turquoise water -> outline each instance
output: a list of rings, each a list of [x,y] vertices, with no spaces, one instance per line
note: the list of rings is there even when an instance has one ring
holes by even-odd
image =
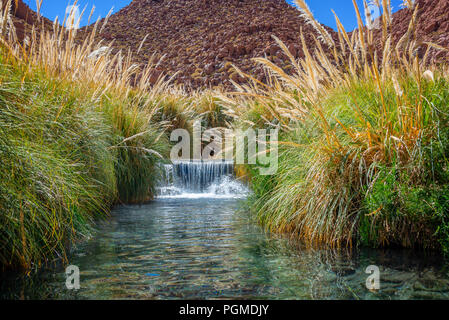
[[[96,233],[90,240],[77,246],[70,258],[70,264],[78,266],[81,273],[81,289],[77,291],[66,290],[64,269],[59,267],[28,276],[10,275],[1,282],[0,297],[10,299],[228,299],[442,299],[449,299],[449,271],[439,255],[426,255],[404,250],[359,250],[355,252],[338,252],[326,250],[309,250],[283,237],[267,235],[250,217],[238,196],[232,198],[182,197],[166,198],[141,206],[122,206],[113,210],[111,219],[98,225]],[[374,293],[366,289],[365,282],[368,275],[364,271],[368,265],[377,265],[380,269],[380,290]]]

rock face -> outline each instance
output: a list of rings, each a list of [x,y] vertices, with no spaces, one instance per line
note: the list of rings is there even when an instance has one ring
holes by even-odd
[[[16,34],[21,42],[25,37],[25,36],[31,32],[33,25],[35,25],[38,31],[43,27],[47,30],[52,30],[52,22],[49,20],[43,17],[39,20],[37,13],[30,9],[28,5],[23,2],[23,0],[13,0],[11,10],[12,20],[16,29]],[[3,9],[6,4],[7,0],[3,0]],[[37,23],[39,21],[42,23]]]
[[[416,5],[418,5],[418,10],[416,33],[417,39],[421,42],[431,42],[449,50],[449,0],[416,0]],[[395,43],[404,35],[408,28],[410,20],[412,15],[412,11],[408,9],[403,9],[393,14],[392,31],[393,39]],[[449,51],[436,50],[432,49],[429,56],[430,61],[436,62],[449,61]],[[422,57],[425,53],[425,45],[422,49],[418,50],[418,54]]]
[[[244,71],[253,73],[262,82],[265,78],[262,68],[257,68],[251,58],[267,55],[273,61],[281,65],[286,58],[271,36],[276,36],[286,43],[296,58],[303,55],[300,44],[300,34],[302,29],[308,44],[313,47],[315,31],[300,15],[299,11],[289,5],[283,0],[134,0],[131,4],[112,16],[100,36],[108,40],[115,39],[115,48],[130,49],[136,53],[138,62],[145,63],[153,52],[159,56],[165,55],[160,68],[170,75],[177,74],[174,81],[191,88],[210,87],[221,85],[230,86],[229,78],[239,82],[240,76],[231,68],[231,64],[235,64]],[[148,37],[138,55],[137,50],[142,40],[148,33]]]
[[[285,0],[134,0],[131,4],[112,16],[101,36],[106,39],[115,39],[115,47],[124,49],[131,48],[136,54],[138,62],[145,63],[152,53],[165,57],[159,68],[170,75],[177,73],[174,81],[192,88],[209,87],[220,85],[231,88],[229,78],[239,83],[240,77],[230,66],[234,64],[244,71],[252,74],[261,81],[266,80],[262,68],[254,63],[251,58],[265,56],[288,71],[289,65],[286,58],[272,38],[273,34],[285,43],[296,58],[303,57],[300,41],[300,34],[302,29],[308,45],[313,48],[315,44],[313,37],[317,33],[300,15],[299,11],[287,4]],[[421,42],[431,42],[449,49],[449,0],[416,0],[419,10],[416,34]],[[391,32],[393,36],[393,43],[397,43],[407,30],[413,12],[407,8],[394,13]],[[432,49],[429,56],[430,61],[449,61],[449,52],[439,51]],[[141,51],[137,55],[137,49],[141,41],[148,33],[147,39]],[[337,39],[336,32],[326,27],[333,38]],[[425,47],[417,53],[424,55]],[[375,35],[381,39],[381,31]],[[381,53],[383,48],[378,48]]]
[[[298,10],[290,6],[283,0],[135,0],[129,5],[113,15],[99,37],[108,40],[115,40],[114,48],[134,51],[136,62],[145,64],[154,52],[159,57],[165,56],[156,72],[175,76],[174,81],[192,89],[219,86],[231,87],[230,79],[240,83],[240,77],[230,65],[234,64],[244,71],[253,75],[261,81],[266,79],[261,67],[256,65],[251,59],[257,57],[265,56],[288,71],[289,65],[285,56],[272,38],[274,34],[286,44],[295,57],[303,57],[300,41],[301,29],[304,33],[306,43],[313,49],[316,32],[301,16]],[[419,10],[416,34],[420,42],[431,42],[449,49],[449,0],[416,0]],[[13,20],[16,26],[19,39],[23,39],[25,34],[37,20],[37,15],[21,0],[15,0]],[[412,13],[410,9],[403,9],[393,14],[392,32],[394,44],[404,35],[408,28]],[[430,61],[449,61],[449,52],[432,49],[429,56]],[[52,23],[43,17],[43,27],[51,29]],[[426,48],[424,44],[417,53],[423,57]],[[93,26],[82,29],[80,35],[86,34]],[[148,35],[142,49],[138,52],[139,44]],[[332,37],[338,39],[335,32],[327,28]],[[380,39],[380,31],[374,34]]]

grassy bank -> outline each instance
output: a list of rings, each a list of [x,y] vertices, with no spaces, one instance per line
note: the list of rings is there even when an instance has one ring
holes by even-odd
[[[92,92],[87,92],[68,82],[38,72],[24,74],[20,64],[14,65],[6,61],[4,52],[0,57],[0,128],[1,132],[0,149],[2,164],[0,168],[0,265],[29,268],[31,263],[37,264],[56,257],[65,257],[65,249],[71,243],[88,235],[89,227],[93,220],[107,214],[111,206],[118,202],[141,202],[151,198],[155,180],[155,164],[168,147],[167,140],[162,129],[151,121],[151,116],[146,109],[135,109],[131,98],[125,99],[108,93],[97,99]]]
[[[295,60],[284,45],[278,41],[286,57],[291,58],[290,74],[266,59],[256,59],[264,67],[269,77],[268,85],[260,83],[247,74],[248,85],[238,86],[236,92],[221,98],[240,127],[281,128],[278,145],[280,149],[279,170],[274,176],[260,176],[253,166],[247,168],[255,193],[253,201],[254,210],[261,223],[271,231],[288,233],[313,246],[341,247],[361,244],[375,247],[390,246],[436,249],[449,253],[449,151],[448,147],[449,125],[449,83],[446,66],[433,63],[427,59],[430,50],[442,50],[431,44],[424,44],[414,37],[417,8],[410,2],[409,9],[415,12],[408,31],[399,42],[393,44],[388,17],[382,17],[381,38],[374,39],[374,31],[363,27],[360,11],[356,8],[360,29],[349,35],[339,23],[339,40],[333,39],[319,26],[303,1],[296,1],[306,17],[321,33],[321,41],[317,40],[318,49],[311,53],[302,38],[305,59]],[[373,50],[380,42],[384,50],[379,52]],[[419,47],[425,54],[417,54]]]
[[[417,10],[409,4],[416,13],[408,31],[398,43],[393,43],[388,19],[384,19],[378,40],[363,26],[358,9],[359,30],[349,35],[339,23],[339,39],[333,39],[313,18],[303,1],[297,1],[309,20],[321,34],[313,53],[301,38],[305,58],[296,61],[281,41],[277,40],[291,64],[288,73],[266,59],[256,59],[266,70],[269,81],[265,84],[236,70],[249,80],[246,85],[236,85],[236,93],[185,93],[160,77],[156,82],[152,76],[157,62],[152,60],[145,66],[133,65],[130,54],[113,51],[108,44],[95,42],[95,34],[102,26],[96,25],[91,36],[80,42],[74,30],[66,30],[55,23],[53,33],[32,33],[24,44],[16,42],[6,10],[0,20],[0,262],[2,268],[30,268],[64,256],[71,244],[88,236],[93,221],[107,215],[111,206],[117,203],[137,203],[152,199],[157,173],[157,162],[169,152],[168,130],[174,128],[190,128],[194,119],[202,118],[204,128],[231,125],[237,127],[280,128],[279,169],[274,176],[260,176],[252,165],[245,168],[254,190],[253,207],[259,221],[271,231],[288,233],[313,246],[341,247],[358,245],[416,247],[441,250],[449,254],[449,82],[446,65],[437,65],[427,59],[429,50],[441,49],[413,38]],[[380,40],[383,51],[373,51]],[[424,49],[425,55],[416,54]]]
[[[117,203],[135,203],[152,199],[157,172],[156,164],[168,151],[169,145],[165,130],[182,116],[182,111],[171,115],[166,109],[179,109],[187,103],[182,96],[175,100],[176,93],[171,93],[166,82],[160,81],[151,84],[147,81],[155,64],[151,62],[144,68],[131,64],[131,57],[120,52],[113,54],[104,43],[94,43],[94,34],[101,26],[97,24],[91,36],[81,43],[77,41],[75,31],[62,28],[56,23],[52,32],[31,32],[26,43],[18,43],[6,8],[1,17],[0,75],[0,268],[29,269],[50,261],[66,257],[67,249],[75,242],[88,236],[94,220],[107,216],[111,206]],[[144,75],[135,81],[137,74]]]
[[[52,31],[39,32],[39,28],[33,30],[23,43],[18,42],[7,5],[0,17],[0,269],[29,269],[59,258],[65,260],[68,248],[74,243],[87,237],[95,220],[106,217],[114,203],[140,203],[153,199],[159,170],[158,163],[170,153],[169,131],[174,128],[191,128],[194,120],[201,117],[204,126],[215,127],[223,125],[225,117],[213,96],[208,92],[185,93],[182,88],[173,87],[163,74],[155,80],[154,73],[158,63],[152,56],[145,66],[134,64],[130,52],[112,51],[111,44],[96,41],[96,34],[104,27],[97,21],[90,34],[79,37],[76,30],[64,28],[67,18],[62,22],[55,21]]]

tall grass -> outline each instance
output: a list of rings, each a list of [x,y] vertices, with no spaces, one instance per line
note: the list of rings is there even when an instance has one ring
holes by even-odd
[[[102,27],[96,22],[93,32],[81,41],[76,30],[66,28],[55,21],[52,31],[32,30],[23,43],[18,42],[11,19],[8,0],[0,17],[0,223],[0,267],[5,268],[18,268],[29,269],[56,259],[66,258],[67,248],[75,242],[88,236],[92,222],[107,215],[111,206],[116,203],[135,203],[153,199],[157,173],[157,162],[169,152],[166,130],[174,119],[161,123],[158,119],[171,98],[179,96],[180,105],[184,98],[161,76],[156,83],[148,81],[158,62],[151,61],[144,67],[133,64],[131,54],[119,52],[113,54],[110,45],[95,41],[95,35]]]
[[[355,1],[354,5],[359,26],[357,30],[348,35],[337,16],[338,37],[333,38],[316,21],[304,1],[297,0],[296,4],[320,35],[315,42],[315,48],[312,52],[301,37],[304,58],[296,60],[280,40],[274,38],[290,61],[294,72],[288,73],[267,59],[254,59],[264,67],[269,77],[267,85],[236,69],[249,80],[245,85],[235,85],[236,92],[220,96],[222,103],[239,126],[277,127],[283,130],[280,139],[280,169],[276,175],[267,177],[259,176],[249,167],[256,196],[255,206],[258,218],[269,230],[290,233],[300,238],[310,245],[347,246],[362,243],[374,246],[390,245],[449,249],[448,216],[448,150],[446,146],[449,83],[443,66],[432,65],[428,60],[430,50],[444,49],[429,43],[424,43],[414,37],[419,6],[409,1],[408,8],[413,12],[408,31],[397,43],[393,43],[391,31],[391,8],[389,0],[373,2],[382,9],[381,32],[363,26],[362,15]],[[419,46],[427,50],[421,58],[417,53]]]
[[[201,118],[205,127],[248,126],[281,128],[279,172],[273,176],[259,176],[252,166],[241,171],[249,173],[255,194],[254,206],[259,220],[271,230],[292,233],[311,245],[347,246],[355,244],[416,246],[449,250],[448,195],[448,81],[445,67],[431,65],[428,60],[430,50],[442,49],[432,44],[425,44],[414,38],[418,8],[411,0],[407,3],[413,13],[408,32],[396,43],[392,42],[390,4],[386,0],[373,2],[383,8],[380,38],[363,25],[361,12],[354,2],[360,29],[348,34],[336,16],[339,34],[333,37],[316,21],[304,1],[296,1],[304,15],[319,33],[313,52],[301,38],[305,58],[296,60],[280,40],[275,39],[291,62],[293,72],[288,73],[265,58],[255,59],[265,67],[269,82],[263,83],[235,68],[249,83],[236,86],[235,93],[201,92],[187,94],[171,85],[170,79],[163,75],[155,82],[151,81],[158,63],[153,57],[145,66],[136,65],[130,52],[114,51],[111,44],[96,40],[103,26],[98,21],[87,36],[67,27],[67,17],[61,24],[56,20],[51,31],[34,30],[19,43],[11,20],[8,1],[0,17],[0,213],[0,266],[29,269],[57,258],[65,258],[67,248],[74,242],[87,236],[92,222],[106,215],[113,204],[142,202],[153,198],[158,163],[168,152],[167,130],[180,127],[190,129],[194,120]],[[420,45],[428,49],[421,59],[416,53]]]
[[[11,16],[11,0],[0,6],[0,68],[0,150],[2,162],[0,169],[0,267],[29,269],[57,258],[65,259],[67,247],[88,235],[92,222],[107,215],[111,206],[117,203],[138,203],[154,199],[159,163],[169,152],[168,130],[176,128],[191,129],[193,121],[201,118],[206,126],[224,125],[226,119],[213,96],[208,92],[187,93],[171,84],[171,79],[162,74],[154,82],[154,75],[159,63],[152,56],[145,66],[134,64],[131,52],[114,51],[110,42],[98,41],[98,35],[108,20],[109,15],[102,24],[98,20],[88,32],[66,27],[77,23],[68,14],[63,21],[54,21],[52,31],[40,20],[22,42],[18,42]],[[38,13],[42,1],[37,1]]]

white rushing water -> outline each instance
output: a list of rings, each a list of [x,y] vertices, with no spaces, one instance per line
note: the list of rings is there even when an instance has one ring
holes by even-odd
[[[249,191],[246,185],[236,179],[234,175],[234,165],[232,161],[182,161],[164,165],[163,170],[163,177],[158,188],[158,198],[188,198],[192,199],[203,198],[244,198],[248,195]]]

